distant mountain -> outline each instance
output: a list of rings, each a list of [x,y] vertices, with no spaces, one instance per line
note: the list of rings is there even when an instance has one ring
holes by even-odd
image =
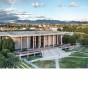
[[[0,21],[0,24],[12,23],[23,24],[88,24],[88,22],[84,21],[68,21],[67,23],[67,21],[53,20],[49,20],[43,19],[45,20],[8,20],[10,21],[6,20],[4,21]]]
[[[37,24],[66,24],[66,22],[65,21],[53,20],[49,20],[43,19],[45,20],[41,19],[43,20],[17,20],[16,23],[24,23]]]
[[[17,23],[22,24],[20,23],[27,24],[88,24],[88,18],[83,19],[79,21],[67,21],[53,20],[50,18],[48,18],[44,16],[39,16],[31,14],[21,10],[9,8],[7,9],[0,9],[0,24],[7,23]]]
[[[26,24],[24,23],[29,24],[88,24],[88,22],[84,21],[85,22],[75,21],[67,21],[69,22],[65,21],[55,20],[33,20],[35,21],[29,20],[17,20],[16,23],[21,23]]]

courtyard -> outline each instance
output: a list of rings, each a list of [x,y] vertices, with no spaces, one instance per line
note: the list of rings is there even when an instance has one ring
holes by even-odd
[[[83,46],[76,48],[72,50],[70,50],[67,52],[63,50],[62,49],[57,47],[49,49],[44,49],[42,52],[42,56],[40,55],[35,56],[35,55],[23,58],[21,62],[17,68],[37,68],[35,69],[44,68],[87,68],[88,66],[88,48],[86,47],[81,47]]]

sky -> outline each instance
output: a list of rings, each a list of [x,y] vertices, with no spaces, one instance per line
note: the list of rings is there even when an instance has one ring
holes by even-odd
[[[5,8],[3,9],[10,8],[15,8],[29,13],[41,16],[45,16],[44,17],[53,19],[58,20],[77,20],[79,19],[88,18],[88,10],[87,12],[88,8],[88,0],[0,0],[0,8]]]

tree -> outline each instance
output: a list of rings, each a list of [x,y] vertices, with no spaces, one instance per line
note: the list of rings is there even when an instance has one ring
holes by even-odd
[[[4,49],[0,52],[6,57],[7,57],[7,54],[10,53],[10,50],[6,49]]]
[[[17,57],[12,53],[7,53],[8,61],[7,63],[9,63],[9,67],[11,68],[15,68],[19,65],[20,61],[18,57]]]
[[[86,38],[81,40],[80,41],[81,45],[82,45],[85,46],[83,45],[88,46],[88,39]]]
[[[64,35],[62,41],[63,39],[63,42],[64,44],[68,44],[69,42],[69,35]]]
[[[18,57],[17,57],[12,53],[7,51],[10,51],[8,50],[4,49],[6,50],[2,50],[0,53],[0,68],[15,68],[19,65],[20,61]]]
[[[76,41],[76,40],[75,36],[69,36],[69,40],[68,38],[70,44],[73,45],[75,45]]]
[[[3,68],[4,67],[5,57],[4,58],[3,54],[0,53],[0,68]]]
[[[5,49],[7,49],[11,51],[11,52],[15,51],[15,43],[11,38],[7,38],[6,40],[6,38],[2,40],[2,50]]]
[[[76,38],[73,34],[73,36],[68,35],[64,35],[63,38],[63,43],[66,44],[70,44],[74,45],[76,42]]]

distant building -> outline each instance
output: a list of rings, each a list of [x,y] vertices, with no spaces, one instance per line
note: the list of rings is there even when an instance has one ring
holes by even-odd
[[[36,30],[36,27],[30,27],[30,30]]]
[[[50,30],[55,31],[57,31],[59,29],[55,27],[51,28],[50,29]]]
[[[69,32],[65,35],[68,35],[73,36],[74,34],[74,32]]]

